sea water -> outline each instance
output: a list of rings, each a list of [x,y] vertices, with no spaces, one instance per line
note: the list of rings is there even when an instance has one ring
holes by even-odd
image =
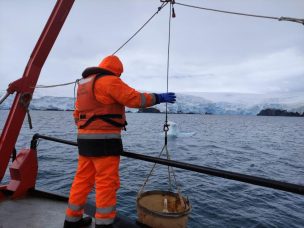
[[[192,134],[178,134],[174,137],[169,137],[168,148],[172,159],[193,164],[226,170],[304,185],[304,118],[284,117],[230,116],[171,114],[168,119],[175,123],[179,132]],[[238,182],[179,169],[175,169],[177,181],[184,195],[188,196],[192,206],[189,223],[189,228],[212,227],[304,227],[304,196]],[[77,165],[77,151],[76,147],[40,140],[38,148],[39,172],[36,187],[68,195],[71,184]],[[124,150],[152,156],[158,156],[164,144],[164,136],[162,131],[165,118],[164,114],[130,113],[127,116],[128,122],[127,131],[123,133]],[[76,130],[71,112],[53,111],[31,111],[34,128],[29,130],[26,119],[16,145],[17,150],[29,147],[31,138],[34,133],[38,133],[68,140],[76,141]],[[118,211],[122,214],[136,220],[136,196],[153,164],[129,158],[121,157],[120,171],[121,187],[118,193]],[[146,186],[145,190],[159,189],[168,190],[167,166],[157,165],[152,176]],[[0,130],[3,127],[8,111],[0,111]],[[88,197],[94,201],[94,192]],[[4,181],[9,180],[7,175]]]

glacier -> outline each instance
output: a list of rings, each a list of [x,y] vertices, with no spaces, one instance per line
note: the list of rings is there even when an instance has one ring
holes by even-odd
[[[193,93],[177,93],[177,102],[174,104],[168,104],[168,109],[169,113],[181,113],[202,114],[209,113],[217,115],[255,115],[265,108],[272,108],[283,109],[290,111],[304,113],[304,93],[291,93],[271,95],[259,94],[220,93]],[[30,110],[48,110],[69,111],[74,110],[74,97],[37,96],[34,96],[30,105]],[[12,94],[4,103],[0,105],[0,109],[8,110],[9,109],[13,101],[14,96]],[[153,107],[158,108],[161,112],[165,112],[165,104],[160,104]],[[131,112],[136,112],[139,110],[127,108],[126,111]]]

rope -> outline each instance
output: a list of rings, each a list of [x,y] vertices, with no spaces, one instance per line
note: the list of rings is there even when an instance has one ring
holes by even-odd
[[[172,168],[174,167],[170,167],[171,169],[172,174],[174,179],[175,184],[179,195],[181,195],[181,193],[179,185],[178,185],[174,169]],[[167,152],[167,156],[168,160],[171,160],[171,157],[167,149],[167,146],[166,148]]]
[[[174,179],[175,185],[177,189],[178,194],[182,199],[181,195],[181,191],[179,185],[178,185],[174,169],[173,168],[173,167],[168,166],[169,183],[169,187],[170,191],[172,190],[172,186],[171,173],[172,172],[173,177]],[[144,188],[146,185],[156,166],[156,163],[154,163],[154,164],[148,175],[145,180],[143,184],[138,193],[138,196],[140,196],[144,189]],[[167,148],[167,145],[165,144],[162,149],[158,157],[160,158],[163,153],[164,150],[166,150],[166,155],[168,160],[171,160],[171,157]],[[169,170],[171,169],[171,171]],[[181,202],[183,202],[182,200]]]
[[[168,170],[168,174],[169,186],[169,191],[172,191],[172,184],[171,177],[170,166],[167,166]],[[164,147],[166,151],[166,153],[167,159],[171,159],[170,158],[169,152],[167,146],[164,146]],[[171,167],[171,172],[173,170]]]
[[[143,191],[145,186],[153,172],[154,168],[156,167],[156,163],[155,162],[151,170],[150,171],[150,172],[146,178],[144,182],[144,183],[140,189],[140,191],[138,193],[138,197]],[[167,145],[164,145],[158,157],[160,158],[166,146]]]
[[[167,54],[167,64],[166,87],[166,92],[168,93],[169,80],[169,76],[170,58],[170,52],[171,34],[171,21],[172,7],[172,3],[170,2],[169,18],[168,31],[168,37]],[[166,101],[165,123],[164,129],[168,127],[168,104]],[[165,137],[167,137],[167,132],[165,129]]]
[[[169,88],[168,90],[169,84],[169,78],[170,58],[170,54],[171,34],[171,17],[175,17],[175,13],[174,11],[173,4],[175,4],[175,2],[174,0],[170,2],[169,18],[168,33],[168,38],[167,57],[167,83],[166,81],[167,85],[167,93],[169,92]],[[169,190],[172,191],[172,186],[171,173],[172,173],[177,190],[180,200],[182,207],[185,207],[185,203],[181,194],[180,188],[179,188],[176,177],[174,169],[172,167],[168,166],[168,172],[169,186]],[[165,136],[165,144],[162,150],[162,152],[165,148],[166,152],[166,155],[168,160],[171,160],[171,157],[167,147],[167,133],[169,129],[168,120],[168,104],[166,101],[166,117],[164,126]]]
[[[187,7],[199,9],[210,11],[218,12],[221,13],[232,14],[242,16],[252,17],[259,18],[276,20],[281,21],[288,21],[293,22],[300,23],[304,25],[304,19],[295,18],[287,17],[276,17],[260,15],[244,13],[228,11],[220,10],[216,9],[208,8],[197,6],[181,3],[175,2],[175,4]]]
[[[22,93],[19,102],[25,109],[27,114],[29,126],[30,130],[31,129],[33,128],[32,121],[29,110],[29,105],[32,99],[32,94],[30,93]]]
[[[157,11],[139,28],[132,36],[117,49],[112,55],[114,55],[119,51],[129,42],[146,26],[163,8],[168,4],[168,2],[164,2],[160,7],[158,7]]]
[[[168,36],[167,55],[167,63],[166,82],[166,91],[168,94],[169,88],[169,77],[170,59],[170,52],[171,34],[171,24],[172,6],[172,2],[170,2],[169,16],[168,31]],[[167,133],[169,129],[168,120],[168,102],[166,102],[165,122],[164,126],[165,136],[165,143],[163,149],[164,150],[165,148],[166,152],[167,159],[169,159],[169,153],[167,147],[167,143],[168,139]],[[169,187],[169,191],[172,191],[172,186],[171,177],[170,166],[168,166],[168,173]]]
[[[10,94],[11,93],[6,92],[0,99],[0,105],[5,101]]]
[[[171,22],[172,6],[172,2],[170,2],[169,19],[169,26],[168,39],[167,58],[167,70],[166,81],[167,79],[166,90],[168,94],[169,75],[170,55],[170,50],[171,30]],[[167,133],[169,129],[168,120],[168,114],[167,101],[166,104],[166,117],[164,126],[163,130],[165,131],[165,143],[158,157],[160,158],[163,153],[164,149],[166,151],[166,155],[169,160],[170,157],[169,152],[167,148]],[[138,193],[138,197],[140,196],[144,189],[144,188],[153,172],[156,166],[156,164],[155,162]],[[171,177],[172,167],[168,166],[168,172],[169,186],[169,190],[172,191],[172,182]],[[173,170],[174,178],[175,182],[176,180],[175,175]],[[167,1],[165,5],[168,3]],[[170,173],[170,169],[171,167],[171,171]],[[178,184],[176,183],[175,183],[176,185]],[[179,188],[178,191],[179,193]]]
[[[75,81],[61,84],[49,85],[38,85],[34,87],[31,88],[50,88],[64,86],[73,84],[78,82],[80,80],[78,79]]]
[[[77,83],[81,80],[79,79],[76,80],[72,82],[65,83],[52,85],[38,85],[35,87],[31,87],[34,88],[52,88],[56,87],[65,86],[69,85],[74,84],[74,89],[73,93],[74,97],[73,95],[74,101],[74,108],[77,108],[75,107],[76,97],[76,87]]]
[[[78,79],[75,81],[73,95],[74,95],[73,99],[74,97],[74,107],[76,110],[76,87],[78,83],[80,80],[81,79]]]
[[[31,87],[34,88],[52,88],[56,87],[65,86],[69,85],[74,84],[73,96],[74,102],[74,108],[77,108],[75,107],[76,97],[76,87],[77,83],[81,80],[79,79],[76,80],[72,82],[65,83],[52,85],[38,85],[35,87]]]

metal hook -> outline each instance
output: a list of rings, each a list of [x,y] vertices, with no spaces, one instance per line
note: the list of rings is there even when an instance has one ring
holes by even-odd
[[[169,126],[170,126],[167,122],[164,124],[163,131],[167,132],[168,130],[169,132]]]

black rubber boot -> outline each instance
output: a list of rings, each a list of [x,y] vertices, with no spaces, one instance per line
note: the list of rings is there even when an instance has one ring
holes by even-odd
[[[105,225],[97,225],[96,223],[95,228],[113,228],[113,224]]]
[[[89,226],[92,222],[92,218],[90,217],[86,217],[84,218],[83,218],[80,220],[76,222],[70,222],[65,220],[64,224],[64,228],[80,228]]]

